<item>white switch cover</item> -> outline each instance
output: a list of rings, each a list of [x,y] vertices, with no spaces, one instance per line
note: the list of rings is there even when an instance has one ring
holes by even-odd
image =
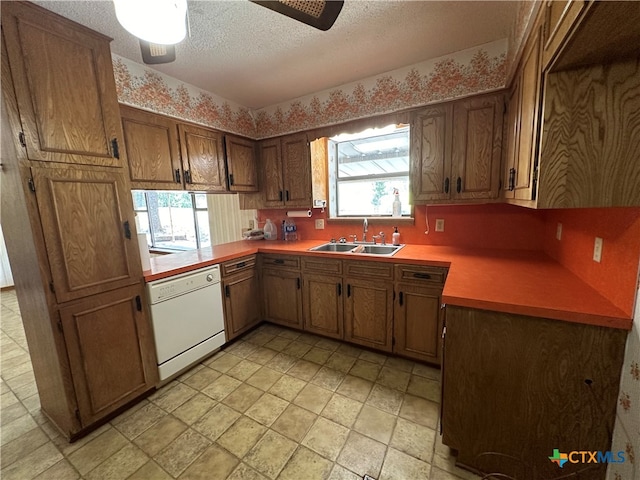
[[[323,229],[325,228],[324,219],[316,219],[315,222],[315,229]]]
[[[603,239],[599,237],[595,237],[593,256],[593,260],[597,262],[601,262],[602,253],[603,247]]]
[[[438,232],[444,232],[444,219],[436,219],[435,227],[435,231]]]
[[[562,236],[562,223],[557,223],[556,239],[559,240],[561,240]]]

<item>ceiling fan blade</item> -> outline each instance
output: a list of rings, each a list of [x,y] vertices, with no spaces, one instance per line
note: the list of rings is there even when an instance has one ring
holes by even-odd
[[[176,58],[175,45],[163,45],[151,43],[141,39],[139,40],[143,61],[146,64],[160,64],[173,62]]]
[[[308,25],[324,31],[329,30],[335,22],[344,4],[344,0],[250,0],[252,2],[299,21]]]

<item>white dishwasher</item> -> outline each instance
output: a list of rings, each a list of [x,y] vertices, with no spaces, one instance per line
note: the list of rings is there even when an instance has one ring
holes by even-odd
[[[156,349],[160,381],[164,380],[198,361],[225,344],[224,319],[219,266],[215,265],[164,279],[150,282],[147,285]]]

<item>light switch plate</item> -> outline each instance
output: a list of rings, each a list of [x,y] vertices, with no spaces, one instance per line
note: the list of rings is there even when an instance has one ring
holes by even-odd
[[[436,219],[435,227],[435,231],[438,232],[444,232],[444,219]]]
[[[315,222],[315,229],[323,229],[325,228],[324,219],[316,219]]]
[[[595,237],[594,246],[593,256],[593,260],[597,262],[601,262],[602,253],[603,247],[603,239],[599,237]]]

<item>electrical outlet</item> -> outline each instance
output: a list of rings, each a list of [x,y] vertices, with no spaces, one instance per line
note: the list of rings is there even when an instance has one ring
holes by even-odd
[[[444,219],[436,219],[435,227],[435,231],[438,232],[444,232]]]
[[[561,240],[562,236],[562,223],[557,223],[556,238],[559,242]]]
[[[325,228],[324,219],[316,219],[315,222],[315,229],[323,229]]]
[[[256,227],[255,226],[254,220],[249,220],[249,229],[252,230]]]
[[[599,237],[595,237],[593,256],[593,260],[597,262],[601,262],[602,253],[603,247],[603,239]]]

